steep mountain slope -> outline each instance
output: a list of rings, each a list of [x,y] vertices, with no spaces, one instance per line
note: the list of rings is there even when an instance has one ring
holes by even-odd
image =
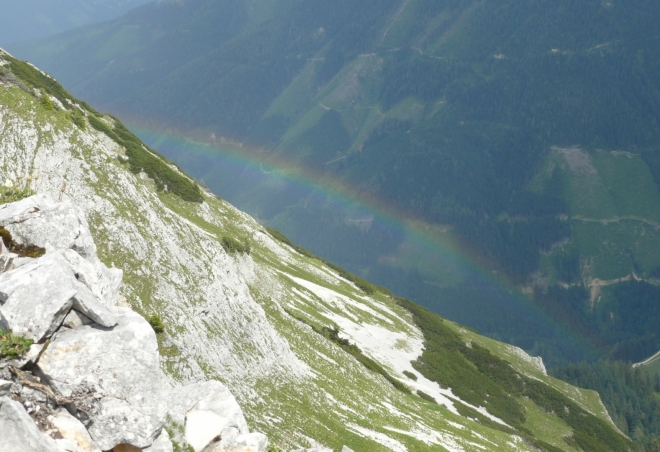
[[[543,355],[552,363],[608,356],[639,361],[660,349],[660,336],[648,328],[634,329],[628,307],[656,323],[660,314],[643,301],[655,295],[659,261],[656,212],[658,205],[660,114],[658,3],[648,0],[621,2],[418,0],[364,2],[222,1],[193,0],[152,5],[95,29],[80,30],[35,44],[16,46],[16,51],[60,77],[74,92],[138,124],[156,128],[158,148],[225,197],[322,256],[494,337],[504,338]],[[539,312],[491,319],[499,312],[517,311],[508,294],[469,271],[451,272],[429,263],[425,248],[411,245],[407,233],[384,226],[370,209],[353,211],[335,203],[320,186],[298,188],[294,181],[267,170],[269,166],[294,168],[316,183],[341,184],[354,194],[389,205],[398,215],[422,221],[422,228],[443,230],[442,241],[456,241],[489,272],[497,272],[529,297]],[[235,152],[266,167],[256,178],[237,178],[236,162],[210,147],[197,156],[195,146],[168,146],[165,130],[209,144],[240,143]],[[566,333],[545,322],[545,315],[581,339],[578,344],[562,342]],[[473,315],[491,307],[492,315]],[[451,302],[460,295],[462,308]]]
[[[335,448],[345,444],[357,451],[504,450],[626,451],[636,447],[616,430],[595,392],[578,389],[546,375],[541,361],[512,346],[493,341],[374,287],[317,259],[222,200],[198,189],[195,182],[141,143],[115,119],[100,114],[68,94],[52,78],[2,52],[0,59],[0,177],[23,189],[71,199],[85,212],[102,262],[126,270],[122,293],[134,309],[146,315],[157,313],[164,319],[165,330],[158,338],[163,370],[174,385],[213,377],[226,383],[242,404],[251,427],[266,432],[274,443],[289,449],[319,442]],[[2,196],[13,195],[7,188]]]

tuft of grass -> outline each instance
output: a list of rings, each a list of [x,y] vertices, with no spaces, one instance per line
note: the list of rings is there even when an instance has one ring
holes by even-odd
[[[163,333],[165,330],[165,325],[162,319],[158,314],[155,313],[151,315],[146,319],[156,333]]]
[[[31,189],[27,186],[23,188],[19,188],[15,186],[11,187],[0,187],[0,205],[7,203],[15,202],[28,197],[33,194]]]
[[[13,334],[13,333],[0,330],[0,359],[4,358],[15,359],[21,356],[33,344],[33,340],[18,336]]]
[[[185,435],[185,430],[183,426],[177,423],[168,414],[166,421],[166,423],[163,427],[167,432],[170,437],[171,442],[173,447],[173,452],[194,452],[194,449],[188,444],[184,442],[180,443],[177,440]]]

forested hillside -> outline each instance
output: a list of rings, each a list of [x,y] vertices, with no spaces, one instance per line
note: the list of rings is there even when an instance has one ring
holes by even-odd
[[[658,296],[660,272],[660,21],[660,2],[648,0],[618,1],[520,0],[412,0],[396,1],[192,0],[149,5],[96,29],[82,29],[39,42],[9,48],[57,76],[72,91],[144,130],[152,145],[209,185],[213,190],[320,255],[489,336],[508,341],[544,357],[550,365],[603,358],[638,362],[660,349]],[[473,265],[468,268],[437,261],[410,239],[410,226],[392,227],[368,207],[382,204],[440,240],[453,243]],[[323,187],[339,184],[358,199],[377,200],[364,206],[338,204]],[[302,186],[268,168],[291,168],[316,183]],[[167,140],[168,136],[187,137],[187,142]],[[240,161],[226,158],[229,146]],[[192,140],[207,146],[200,154]]]

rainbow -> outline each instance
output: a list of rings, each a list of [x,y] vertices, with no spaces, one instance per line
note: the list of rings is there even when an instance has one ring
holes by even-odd
[[[421,219],[412,217],[393,205],[351,186],[263,151],[236,144],[195,141],[184,133],[169,131],[164,132],[162,127],[129,120],[127,124],[139,137],[189,171],[182,159],[172,155],[173,149],[179,157],[190,155],[222,162],[223,166],[246,178],[261,179],[267,178],[294,187],[299,193],[315,193],[347,212],[357,212],[360,219],[373,219],[402,235],[409,260],[418,268],[422,267],[433,270],[425,272],[425,277],[433,278],[432,284],[441,286],[458,284],[470,277],[497,288],[500,294],[504,294],[512,310],[520,309],[533,315],[565,337],[565,344],[572,344],[590,355],[596,352],[595,347],[585,338],[546,315],[534,304],[530,296],[525,294],[522,289],[514,284],[501,272],[497,272],[491,263],[483,259],[470,247],[455,238],[447,228],[427,223]],[[496,338],[506,341],[510,338]],[[246,209],[237,202],[239,208]]]

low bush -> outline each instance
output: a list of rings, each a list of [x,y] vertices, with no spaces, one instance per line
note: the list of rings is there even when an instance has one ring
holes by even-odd
[[[41,100],[40,102],[43,107],[47,110],[53,110],[53,106],[48,94],[46,92],[43,88],[40,89],[41,95]]]
[[[418,377],[414,374],[413,373],[406,370],[404,370],[403,373],[404,375],[412,380],[417,381]]]
[[[13,333],[0,330],[0,359],[6,358],[11,359],[15,359],[21,356],[33,344],[33,340],[18,336],[13,334]]]
[[[232,254],[236,253],[245,254],[250,254],[251,250],[249,243],[244,244],[235,239],[230,237],[224,236],[221,240],[221,244],[227,253]]]
[[[165,325],[162,319],[158,314],[155,313],[151,315],[146,319],[156,333],[163,333],[165,330]]]
[[[429,402],[437,404],[437,401],[433,397],[426,393],[420,390],[419,390],[416,392],[419,397]]]

